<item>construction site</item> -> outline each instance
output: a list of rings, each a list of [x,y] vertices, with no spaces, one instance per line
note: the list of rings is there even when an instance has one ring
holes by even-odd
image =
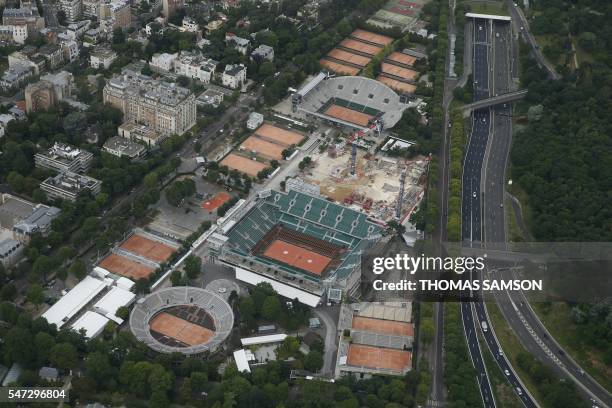
[[[409,160],[391,157],[374,152],[373,143],[367,144],[368,140],[359,139],[351,143],[343,142],[330,144],[322,151],[315,152],[311,155],[312,163],[300,176],[307,183],[319,186],[321,194],[355,209],[365,211],[369,216],[384,221],[395,219],[403,220],[415,210],[423,197],[428,159],[424,157],[419,157]],[[402,194],[402,200],[398,199]]]

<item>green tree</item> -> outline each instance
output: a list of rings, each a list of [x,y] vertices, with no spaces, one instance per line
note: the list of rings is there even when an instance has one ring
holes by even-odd
[[[28,287],[26,294],[26,297],[28,301],[36,306],[36,309],[38,309],[38,306],[43,303],[45,299],[44,290],[41,285],[37,284],[33,284]]]
[[[75,276],[77,279],[81,280],[86,276],[87,272],[85,264],[81,259],[76,259],[69,268],[69,273]]]
[[[262,306],[262,316],[267,319],[271,321],[276,321],[280,317],[282,310],[280,301],[277,295],[268,296],[265,300]]]
[[[52,365],[60,369],[64,370],[68,370],[73,368],[77,366],[78,360],[77,351],[73,345],[69,343],[61,343],[54,345],[49,354],[49,359]]]
[[[309,371],[316,372],[320,370],[323,366],[324,361],[323,360],[323,354],[318,351],[310,351],[304,359],[304,368]]]
[[[189,279],[194,279],[198,277],[201,272],[201,259],[193,254],[188,256],[185,260],[185,265],[184,269]]]

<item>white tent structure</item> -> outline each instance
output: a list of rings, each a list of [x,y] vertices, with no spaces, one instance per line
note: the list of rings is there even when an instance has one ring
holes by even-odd
[[[91,311],[87,311],[70,327],[77,332],[83,329],[85,330],[85,337],[89,339],[93,338],[99,335],[104,329],[104,328],[109,321],[109,319],[97,313]]]
[[[242,338],[241,342],[243,346],[247,346],[263,344],[277,343],[282,342],[287,338],[287,334],[276,334],[261,336]]]
[[[42,316],[51,324],[55,324],[58,329],[74,316],[86,305],[106,287],[105,282],[87,275],[85,278],[47,310]]]
[[[248,360],[247,354],[245,349],[241,349],[233,352],[235,362],[239,372],[243,372],[245,371],[250,373],[251,372]]]
[[[114,321],[119,324],[123,324],[123,319],[116,316],[116,312],[120,307],[129,306],[134,300],[136,296],[135,294],[119,287],[113,287],[110,291],[101,298],[94,306],[94,310],[100,314]]]

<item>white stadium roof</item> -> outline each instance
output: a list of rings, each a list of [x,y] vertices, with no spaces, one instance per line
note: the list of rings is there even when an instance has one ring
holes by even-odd
[[[71,326],[73,330],[78,332],[82,329],[86,330],[85,331],[85,336],[89,339],[93,338],[100,334],[103,330],[105,326],[109,321],[107,318],[97,313],[91,311],[87,311]]]
[[[269,283],[278,294],[292,300],[296,298],[302,303],[312,307],[316,307],[320,301],[321,297],[294,287],[257,274],[236,266],[234,266],[236,273],[236,279],[240,280],[253,285],[264,282]]]
[[[116,318],[116,312],[120,307],[129,305],[134,301],[136,294],[118,287],[114,287],[94,305],[94,309],[98,312],[110,318],[118,323],[122,323],[122,319]],[[121,322],[117,321],[121,320]]]
[[[55,324],[58,329],[60,328],[106,287],[105,282],[87,275],[82,281],[78,283],[75,287],[62,297],[41,316],[51,324]]]

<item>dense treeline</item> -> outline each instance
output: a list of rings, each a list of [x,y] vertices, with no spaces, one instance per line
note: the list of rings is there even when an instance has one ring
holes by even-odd
[[[445,384],[448,391],[448,398],[456,407],[482,407],[482,401],[476,380],[476,372],[469,358],[465,335],[463,331],[461,318],[460,307],[458,303],[445,303],[444,308],[445,330],[444,334],[445,354],[445,365],[444,370]]]
[[[541,114],[530,116],[527,126],[516,134],[512,155],[512,176],[529,195],[529,204],[533,213],[532,227],[534,235],[538,240],[555,241],[612,241],[612,208],[610,204],[610,193],[612,186],[612,90],[612,38],[608,22],[612,15],[612,4],[596,1],[586,1],[579,7],[573,7],[561,0],[548,0],[541,7],[554,6],[564,9],[562,26],[568,25],[572,35],[579,36],[589,31],[597,37],[592,49],[593,63],[585,62],[574,72],[567,71],[560,81],[549,81],[530,58],[522,51],[522,83],[530,91],[526,103],[530,105],[541,105]]]
[[[534,358],[530,353],[522,351],[516,356],[517,366],[528,374],[531,379],[537,386],[541,396],[543,405],[547,407],[562,408],[586,408],[587,404],[582,398],[573,384],[557,377],[550,368],[546,366]]]

